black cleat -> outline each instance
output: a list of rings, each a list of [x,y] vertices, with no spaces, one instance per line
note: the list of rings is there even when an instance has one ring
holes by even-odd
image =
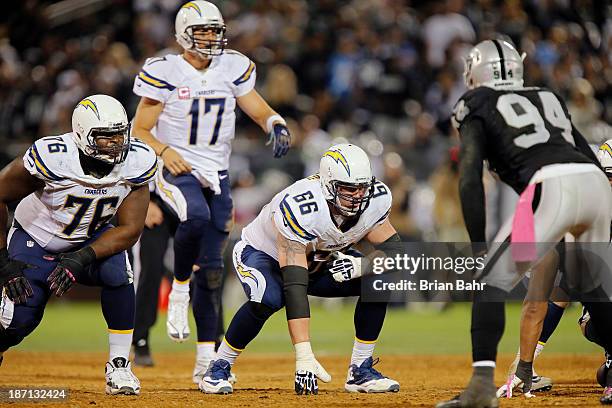
[[[453,399],[436,404],[436,408],[497,408],[499,405],[496,395],[496,388],[493,382],[492,375],[490,376],[473,375],[468,385],[462,393],[458,395]]]
[[[140,340],[137,344],[134,345],[134,358],[133,362],[135,366],[146,367],[150,367],[154,366],[154,362],[152,358],[148,344],[144,341]],[[139,345],[142,341],[145,345]]]

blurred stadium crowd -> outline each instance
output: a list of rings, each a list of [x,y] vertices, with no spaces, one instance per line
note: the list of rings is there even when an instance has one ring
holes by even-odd
[[[405,238],[446,241],[467,241],[458,200],[456,135],[449,120],[453,105],[464,91],[462,58],[473,44],[486,38],[508,38],[526,53],[526,85],[548,86],[565,98],[575,124],[593,144],[609,138],[612,119],[612,5],[604,0],[413,1],[405,0],[212,0],[220,7],[228,27],[229,47],[241,51],[257,63],[257,88],[273,108],[287,118],[295,141],[287,159],[273,160],[261,131],[247,118],[239,119],[231,166],[236,216],[235,236],[274,194],[294,180],[317,171],[319,155],[331,144],[346,139],[363,146],[373,158],[375,174],[392,188],[394,196],[392,223]],[[135,76],[146,57],[180,51],[174,39],[174,17],[183,0],[69,0],[61,1],[24,0],[7,11],[0,24],[0,137],[3,165],[38,137],[70,131],[70,117],[75,104],[86,94],[105,93],[119,98],[132,116],[139,99],[131,92]]]

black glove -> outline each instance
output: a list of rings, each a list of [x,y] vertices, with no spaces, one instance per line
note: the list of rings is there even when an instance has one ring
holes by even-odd
[[[24,275],[23,270],[33,266],[18,260],[10,259],[7,249],[5,248],[0,250],[0,296],[3,288],[5,289],[7,297],[16,304],[26,303],[28,297],[33,297],[33,292],[32,287],[27,279]]]
[[[531,391],[532,386],[533,374],[533,362],[528,362],[521,360],[519,360],[515,374],[517,377],[523,381],[523,393],[525,394]]]
[[[291,137],[288,128],[283,124],[278,123],[273,126],[273,130],[269,133],[269,140],[267,144],[273,143],[273,152],[275,158],[279,158],[287,154],[290,147]]]
[[[304,370],[300,370],[295,372],[295,391],[297,395],[307,395],[311,394],[315,395],[318,394],[318,384],[316,375],[314,373]]]
[[[96,257],[94,250],[88,246],[78,251],[63,253],[56,255],[47,255],[43,257],[50,261],[56,261],[57,265],[49,276],[47,280],[50,284],[50,289],[55,292],[55,296],[59,297],[69,290],[74,282],[80,277],[89,265],[95,261]]]

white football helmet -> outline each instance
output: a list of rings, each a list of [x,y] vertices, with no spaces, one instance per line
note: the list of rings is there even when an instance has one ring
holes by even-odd
[[[111,96],[99,94],[87,97],[80,101],[73,111],[72,120],[73,138],[78,148],[83,154],[104,162],[115,164],[123,162],[127,156],[130,146],[130,124],[125,110],[121,103]],[[103,148],[96,143],[96,138],[107,138],[119,134],[123,136],[123,143]]]
[[[228,40],[225,37],[226,26],[219,10],[215,5],[207,1],[197,0],[186,3],[182,6],[177,14],[175,21],[175,29],[177,42],[187,51],[194,51],[206,57],[222,55]],[[214,31],[216,35],[214,40],[196,41],[194,37],[194,28],[210,29]],[[205,45],[199,48],[199,44]]]
[[[612,179],[612,139],[609,139],[599,147],[599,149],[597,153],[597,157],[601,165],[609,179]]]
[[[523,58],[514,47],[508,42],[501,40],[486,40],[481,42],[471,49],[465,61],[464,80],[467,87],[471,89],[481,86],[503,89],[504,88],[518,88],[523,86]]]
[[[374,185],[375,179],[372,175],[371,165],[367,154],[360,148],[352,144],[339,144],[331,147],[323,154],[320,163],[320,180],[325,198],[345,216],[354,216],[360,214],[366,209],[374,192]]]

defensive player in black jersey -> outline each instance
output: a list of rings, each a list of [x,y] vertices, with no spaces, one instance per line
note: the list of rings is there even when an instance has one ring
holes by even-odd
[[[531,270],[532,277],[543,271],[548,260],[556,261],[552,250],[567,232],[575,236],[577,242],[608,242],[612,197],[607,178],[596,164],[596,159],[585,140],[573,126],[563,101],[548,89],[523,87],[523,59],[511,44],[497,40],[488,40],[480,43],[471,50],[466,61],[464,76],[469,90],[456,105],[453,114],[453,124],[460,132],[462,144],[460,167],[460,193],[465,224],[476,252],[488,254],[488,262],[478,279],[487,284],[484,290],[474,294],[471,323],[473,375],[466,389],[454,399],[438,404],[438,408],[461,407],[498,407],[493,380],[497,348],[505,326],[504,297],[520,280],[524,272]],[[501,230],[488,248],[485,242],[485,204],[482,180],[483,161],[520,195],[514,216]],[[612,316],[612,305],[608,302],[585,303],[597,328],[609,344],[612,330],[606,323],[606,314]],[[529,391],[531,386],[533,350],[522,350],[516,373],[524,382],[524,390]],[[513,261],[519,272],[509,271]]]

